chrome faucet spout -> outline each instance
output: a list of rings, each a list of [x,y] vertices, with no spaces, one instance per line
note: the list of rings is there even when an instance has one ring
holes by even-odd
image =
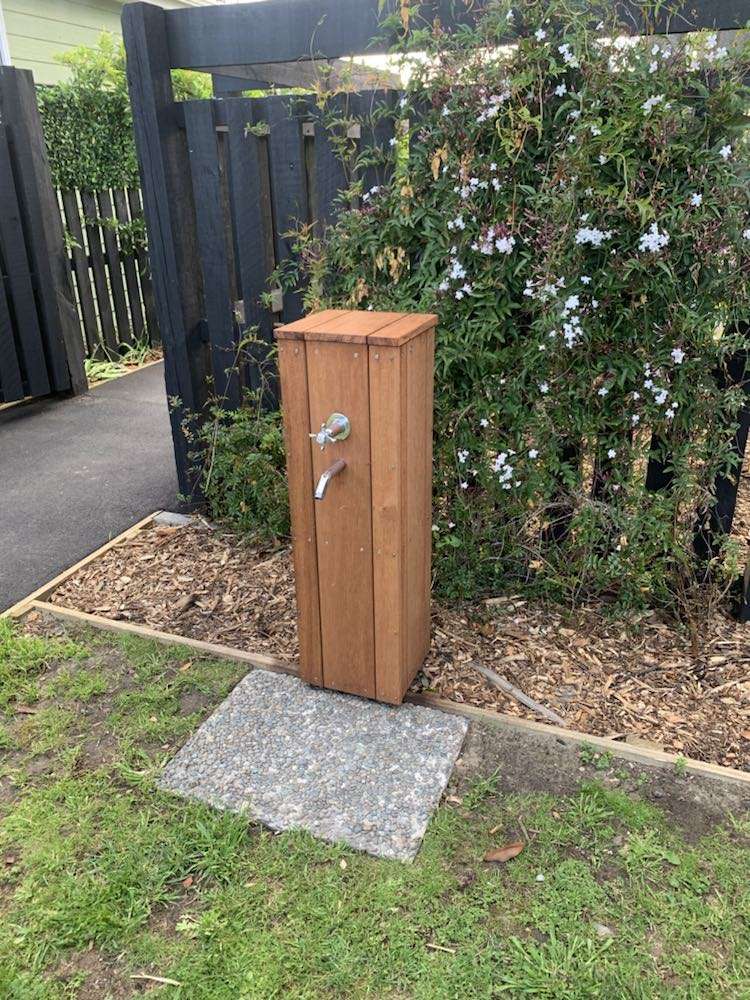
[[[323,500],[325,496],[328,486],[332,478],[346,468],[346,462],[340,458],[321,474],[314,492],[314,500]]]

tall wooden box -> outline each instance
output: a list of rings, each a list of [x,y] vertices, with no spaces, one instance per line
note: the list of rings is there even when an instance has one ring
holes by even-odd
[[[428,651],[430,639],[430,596],[433,365],[436,315],[325,310],[277,329],[297,595],[301,676],[311,684],[399,704]],[[326,487],[322,485],[326,470],[333,470]]]

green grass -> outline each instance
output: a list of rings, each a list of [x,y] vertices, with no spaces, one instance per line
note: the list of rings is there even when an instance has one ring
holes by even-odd
[[[737,819],[697,844],[688,844],[658,809],[638,799],[590,782],[566,799],[539,794],[500,796],[495,775],[477,780],[461,799],[437,810],[416,863],[381,862],[297,833],[276,836],[235,817],[161,794],[153,784],[160,765],[241,676],[241,667],[196,659],[191,652],[132,640],[86,636],[73,644],[26,639],[0,623],[0,686],[5,706],[0,737],[0,997],[16,1000],[137,995],[148,985],[149,996],[170,1000],[369,997],[426,1000],[484,997],[585,998],[750,998],[750,822]],[[516,837],[520,827],[531,837],[525,852],[504,867],[484,864],[484,852]],[[109,987],[85,992],[94,959]],[[130,980],[142,972],[175,980],[179,986]],[[39,707],[35,715],[15,716],[18,703]]]

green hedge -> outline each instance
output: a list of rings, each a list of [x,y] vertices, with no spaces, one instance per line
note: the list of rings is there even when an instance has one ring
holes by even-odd
[[[54,184],[61,189],[97,190],[138,185],[138,170],[133,138],[132,117],[126,82],[124,48],[120,40],[104,32],[96,47],[80,46],[63,55],[59,60],[71,69],[71,79],[61,84],[38,88],[38,100]],[[210,76],[175,70],[173,81],[176,99],[201,98],[211,96]]]

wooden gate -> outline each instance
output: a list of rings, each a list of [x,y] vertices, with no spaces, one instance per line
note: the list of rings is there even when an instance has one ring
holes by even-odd
[[[0,66],[0,278],[0,404],[55,392],[84,392],[87,386],[83,363],[84,351],[73,293],[60,214],[50,174],[31,72]]]
[[[162,342],[180,489],[190,495],[195,486],[184,428],[187,416],[201,411],[212,389],[231,407],[239,402],[243,386],[257,387],[258,370],[236,371],[237,340],[243,330],[255,326],[263,343],[272,346],[274,325],[291,322],[302,316],[302,292],[296,287],[282,293],[268,284],[274,269],[295,263],[295,232],[301,226],[323,227],[337,216],[340,192],[348,187],[351,177],[337,147],[343,137],[356,151],[386,149],[393,134],[393,117],[382,112],[396,105],[396,90],[368,90],[337,94],[323,114],[313,95],[282,94],[260,98],[236,96],[175,103],[170,72],[185,61],[177,35],[187,22],[170,20],[168,11],[140,2],[123,8],[123,27],[145,212],[149,233],[149,254]],[[213,65],[202,56],[197,67],[213,74],[215,85],[239,77],[222,92],[267,85],[274,67],[242,67],[231,55]],[[363,191],[384,179],[375,152],[370,165],[362,168]],[[256,4],[252,30],[264,29],[268,4]],[[360,31],[372,31],[378,15],[357,26]],[[269,52],[259,34],[250,47]],[[196,26],[196,40],[203,36],[203,28]]]

